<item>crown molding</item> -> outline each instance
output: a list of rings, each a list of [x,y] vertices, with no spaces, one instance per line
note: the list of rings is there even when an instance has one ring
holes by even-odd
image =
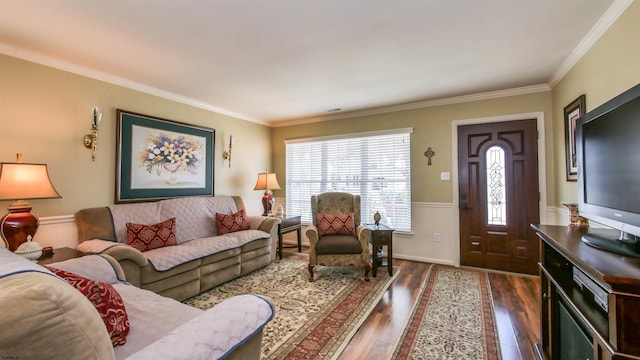
[[[521,95],[550,91],[551,87],[546,84],[535,85],[516,88],[460,96],[409,103],[348,112],[323,116],[296,119],[274,122],[270,124],[273,127],[279,127],[319,122],[380,114],[394,112],[424,108],[455,104],[469,102],[485,100]]]
[[[123,78],[44,55],[40,53],[20,48],[0,42],[0,53],[21,59],[119,86],[199,108],[235,118],[272,127],[279,127],[366,116],[402,111],[491,99],[549,91],[560,81],[633,2],[633,0],[615,0],[551,77],[548,83],[523,87],[438,99],[347,112],[328,115],[279,121],[267,121],[228,111],[214,106],[210,104]]]
[[[150,86],[106,73],[41,54],[40,53],[20,48],[0,42],[0,54],[3,54],[31,62],[101,81],[162,98],[235,118],[269,126],[269,122],[225,110],[204,102],[163,90]]]
[[[552,76],[548,83],[551,88],[555,87],[561,80],[576,64],[587,52],[595,43],[624,12],[633,1],[634,0],[614,0],[613,2],[587,34],[578,44]]]

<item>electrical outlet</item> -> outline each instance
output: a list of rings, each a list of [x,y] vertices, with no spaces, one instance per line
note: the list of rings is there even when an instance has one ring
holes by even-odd
[[[441,176],[440,179],[444,181],[449,180],[450,180],[450,173],[448,172],[441,172]]]
[[[439,233],[434,233],[434,241],[439,242],[440,242],[441,238],[441,234]]]

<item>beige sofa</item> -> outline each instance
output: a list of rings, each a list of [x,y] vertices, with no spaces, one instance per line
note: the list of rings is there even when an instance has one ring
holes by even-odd
[[[78,230],[79,251],[107,254],[117,259],[124,271],[128,282],[141,288],[181,301],[233,279],[265,266],[275,259],[279,219],[274,217],[248,216],[251,229],[221,235],[217,235],[215,214],[233,214],[245,208],[242,199],[236,196],[218,196],[214,197],[192,197],[171,199],[154,202],[115,205],[107,207],[83,209],[74,214]],[[126,244],[126,222],[150,225],[159,223],[170,218],[176,218],[176,236],[178,245],[141,252]]]
[[[129,323],[129,329],[125,344],[113,347],[104,322],[95,306],[78,290],[43,267],[0,247],[0,326],[3,330],[0,340],[0,359],[197,359],[260,359],[263,327],[273,318],[275,309],[269,300],[255,295],[244,295],[232,297],[205,311],[194,308],[176,301],[130,285],[122,281],[123,272],[116,260],[106,255],[92,255],[47,265],[91,279],[111,284],[123,300]]]

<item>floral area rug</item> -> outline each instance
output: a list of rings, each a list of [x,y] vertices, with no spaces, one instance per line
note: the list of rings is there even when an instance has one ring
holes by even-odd
[[[389,277],[387,269],[379,269],[376,277],[367,282],[363,280],[364,270],[356,268],[342,268],[317,266],[314,272],[315,278],[314,282],[308,282],[308,256],[304,254],[296,254],[266,267],[217,287],[187,300],[183,303],[202,309],[208,309],[225,299],[235,295],[250,293],[263,295],[271,299],[276,308],[276,316],[265,328],[262,347],[262,359],[332,359],[337,358],[359,327],[376,305],[399,271],[394,268],[394,277]]]
[[[462,269],[439,265],[432,265],[408,324],[395,349],[393,359],[454,359],[458,360],[471,359],[497,360],[501,358],[488,276],[486,272]]]

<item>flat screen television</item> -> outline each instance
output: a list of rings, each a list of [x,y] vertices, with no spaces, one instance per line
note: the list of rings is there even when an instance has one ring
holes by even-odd
[[[603,225],[619,230],[619,235],[608,238],[591,234],[583,236],[582,240],[591,246],[623,255],[640,257],[640,83],[581,117],[576,124],[576,150],[578,169],[578,204],[580,215]]]

